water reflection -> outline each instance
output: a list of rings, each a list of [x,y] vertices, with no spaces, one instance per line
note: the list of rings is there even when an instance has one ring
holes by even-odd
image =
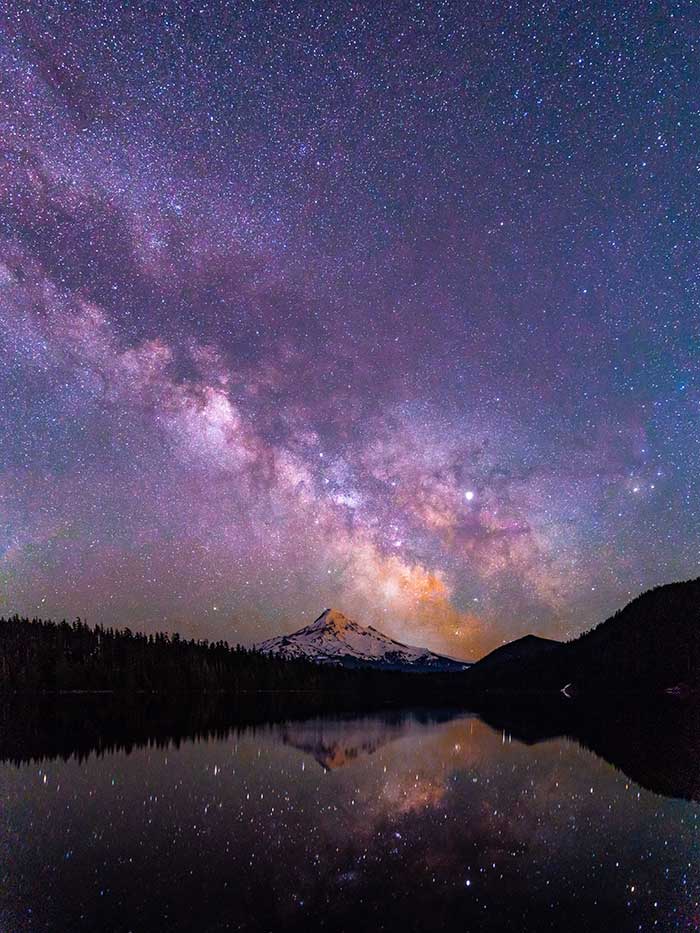
[[[216,697],[181,703],[150,697],[129,703],[111,696],[73,695],[27,703],[20,698],[0,707],[0,761],[16,763],[56,758],[81,760],[94,753],[131,752],[141,746],[178,747],[182,741],[230,738],[247,729],[273,728],[276,739],[311,755],[327,771],[342,767],[405,735],[432,731],[437,724],[476,717],[509,739],[531,745],[560,738],[572,739],[606,760],[644,788],[666,796],[700,801],[700,706],[693,701],[670,699],[645,703],[617,700],[597,707],[563,700],[493,701],[472,711],[459,707],[424,707],[318,713],[318,703],[264,700],[231,703]]]
[[[375,752],[384,745],[406,735],[416,735],[420,729],[431,730],[436,723],[448,721],[458,716],[465,717],[465,712],[431,710],[422,712],[399,710],[357,717],[351,714],[321,717],[288,723],[276,730],[282,741],[310,755],[327,771],[343,767]]]
[[[217,703],[180,712],[158,706],[122,714],[103,701],[78,723],[74,710],[55,712],[53,724],[4,719],[0,730],[3,882],[0,888],[0,930],[283,930],[334,929],[426,930],[697,929],[700,874],[697,869],[697,804],[658,796],[635,783],[697,799],[697,716],[686,705],[594,715],[575,708],[492,708],[480,712],[421,709],[264,721],[263,711],[228,710]],[[674,726],[675,739],[660,731]]]

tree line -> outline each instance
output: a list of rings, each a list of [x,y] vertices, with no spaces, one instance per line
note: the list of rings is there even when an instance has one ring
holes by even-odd
[[[147,634],[130,630],[90,626],[79,619],[73,622],[14,616],[0,618],[0,691],[235,691],[307,691],[400,692],[405,688],[416,689],[420,677],[423,685],[441,682],[437,676],[366,670],[321,665],[301,659],[288,659],[267,655],[223,641],[185,639],[176,633]]]

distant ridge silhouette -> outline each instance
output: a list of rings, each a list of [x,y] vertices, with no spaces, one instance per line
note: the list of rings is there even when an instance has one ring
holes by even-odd
[[[659,586],[640,595],[607,620],[572,641],[563,643],[529,636],[499,648],[476,663],[467,674],[467,684],[471,690],[496,690],[536,692],[566,690],[566,695],[626,692],[658,693],[666,691],[679,694],[694,693],[700,689],[700,578]]]

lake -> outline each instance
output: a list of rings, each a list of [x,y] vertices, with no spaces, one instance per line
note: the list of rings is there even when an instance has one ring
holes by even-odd
[[[699,803],[673,797],[674,763],[634,744],[647,776],[658,763],[665,795],[644,788],[623,771],[570,737],[523,737],[465,710],[419,710],[340,714],[271,723],[234,724],[171,739],[167,726],[140,733],[133,747],[70,746],[63,727],[61,748],[45,746],[34,734],[24,761],[16,738],[0,764],[2,885],[0,891],[0,926],[3,931],[71,931],[370,930],[692,930],[700,928]],[[678,791],[685,796],[695,787],[697,758],[679,755]]]

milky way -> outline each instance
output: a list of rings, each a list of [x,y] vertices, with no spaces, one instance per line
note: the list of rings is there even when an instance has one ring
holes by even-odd
[[[329,604],[396,637],[469,656],[531,630],[558,637],[579,633],[649,585],[697,575],[700,564],[700,430],[698,229],[699,21],[690,4],[626,4],[314,3],[230,4],[10,3],[0,31],[0,610],[73,618],[248,643],[307,623]]]

